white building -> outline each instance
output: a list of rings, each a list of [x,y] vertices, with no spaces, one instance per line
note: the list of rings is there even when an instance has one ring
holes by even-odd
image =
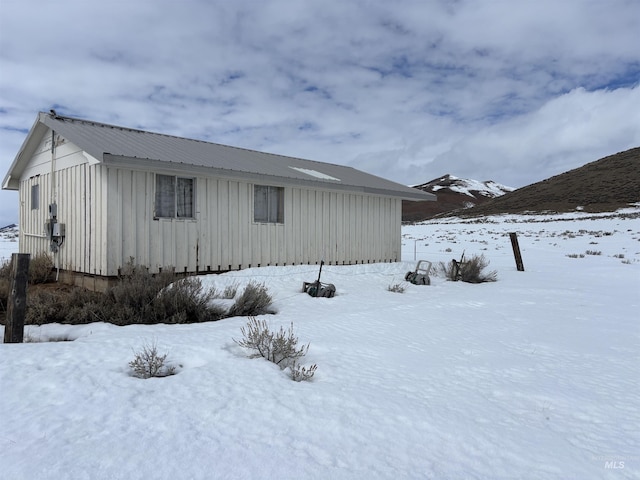
[[[64,278],[92,288],[102,288],[104,280],[115,277],[128,261],[147,266],[152,273],[170,267],[185,273],[212,272],[271,265],[316,264],[323,260],[328,264],[349,264],[399,261],[401,253],[401,200],[434,200],[436,196],[344,166],[299,159],[60,116],[40,112],[3,182],[2,189],[19,190],[19,249],[23,253],[49,252]]]

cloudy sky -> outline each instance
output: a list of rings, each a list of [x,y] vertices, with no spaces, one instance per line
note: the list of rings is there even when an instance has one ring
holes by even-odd
[[[461,177],[495,181],[513,187],[524,186],[605,156],[640,145],[640,2],[635,0],[320,0],[125,0],[0,0],[0,168],[3,178],[39,112],[54,108],[61,114],[298,157],[349,165],[404,184],[418,184],[448,173]],[[17,193],[0,191],[0,225],[17,220]]]

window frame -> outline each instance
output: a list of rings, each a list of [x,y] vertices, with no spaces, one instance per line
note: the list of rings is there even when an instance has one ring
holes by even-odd
[[[30,196],[30,210],[39,210],[40,200],[40,183],[31,185]]]
[[[284,203],[285,191],[284,187],[258,184],[254,184],[253,195],[253,222],[259,224],[284,224],[285,220]],[[266,204],[258,203],[264,194],[261,192],[266,192]]]
[[[153,215],[155,220],[165,219],[188,220],[195,219],[196,209],[196,178],[176,175],[170,175],[155,173],[155,180],[154,205]],[[183,187],[188,184],[188,188],[185,191],[189,190],[190,201],[181,206],[178,200],[179,194],[184,192],[181,188],[181,182]],[[166,198],[162,199],[161,195],[166,195]],[[166,183],[162,185],[163,178]]]

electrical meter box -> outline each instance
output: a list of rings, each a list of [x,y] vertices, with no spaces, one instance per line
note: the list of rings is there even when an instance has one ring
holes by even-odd
[[[64,237],[65,235],[65,224],[61,223],[54,223],[53,225],[52,232],[52,236],[55,237]]]

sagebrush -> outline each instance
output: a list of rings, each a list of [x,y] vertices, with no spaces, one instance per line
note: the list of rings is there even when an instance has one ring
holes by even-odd
[[[241,328],[242,337],[240,340],[232,339],[236,344],[251,351],[251,358],[262,357],[284,369],[289,368],[291,378],[297,381],[310,380],[318,368],[315,364],[307,368],[300,365],[297,361],[306,355],[310,344],[298,345],[299,340],[293,331],[293,321],[286,330],[281,326],[278,331],[270,330],[266,320],[260,320],[254,317],[250,317],[247,324]]]
[[[51,281],[52,277],[52,273],[54,266],[52,261],[46,253],[41,253],[30,259],[29,266],[28,280],[29,284],[42,284]],[[12,276],[12,264],[10,259],[6,259],[0,263],[0,312],[5,312],[7,307],[7,300],[10,292]]]
[[[104,320],[102,313],[105,308],[103,294],[80,288],[66,286],[55,289],[39,289],[29,293],[25,320],[25,324],[40,325],[50,323],[75,324],[85,324]]]
[[[238,285],[235,283],[225,287],[222,293],[221,298],[227,299],[231,299],[235,298],[236,295],[238,290]]]
[[[304,367],[300,365],[296,362],[292,362],[294,363],[289,367],[290,377],[293,380],[298,382],[310,380],[314,375],[317,369],[316,363],[308,367]]]
[[[241,328],[242,339],[233,341],[239,345],[253,351],[252,357],[262,357],[280,366],[284,369],[293,361],[304,356],[308,352],[309,344],[298,347],[298,339],[293,332],[293,322],[286,331],[281,326],[278,332],[270,331],[266,320],[260,320],[254,317],[250,317],[247,325]]]
[[[400,283],[396,283],[394,284],[390,284],[387,288],[388,292],[399,293],[403,293],[406,291],[406,287],[402,284]]]
[[[52,280],[52,274],[54,267],[52,259],[45,253],[40,253],[31,257],[29,262],[28,281],[29,284],[39,284],[46,283]],[[0,265],[0,280],[5,280],[10,283],[12,277],[12,259],[5,259]]]
[[[80,288],[67,287],[49,290],[37,290],[30,294],[25,323],[30,324],[58,323],[81,324],[99,321],[120,325],[170,323],[192,323],[218,320],[227,316],[226,309],[212,302],[214,291],[205,291],[198,277],[188,277],[179,279],[173,271],[167,270],[155,275],[149,273],[146,268],[134,265],[131,260],[122,270],[117,282],[104,293],[94,292]]]
[[[259,283],[251,281],[244,289],[240,295],[235,301],[228,313],[228,316],[252,316],[275,313],[272,304],[273,300],[266,287],[263,283]]]
[[[489,265],[489,261],[482,255],[475,255],[468,259],[461,261],[451,260],[448,264],[440,263],[439,269],[444,275],[447,280],[454,281],[461,281],[469,283],[476,283],[493,282],[497,281],[497,271],[484,272],[484,269]]]
[[[131,370],[131,374],[136,377],[146,379],[154,377],[164,377],[176,374],[176,367],[166,364],[167,353],[161,354],[158,351],[157,344],[154,342],[149,344],[145,344],[140,350],[134,352],[134,359],[128,363]]]
[[[36,284],[49,283],[52,279],[52,274],[54,267],[52,259],[45,253],[39,253],[31,258],[29,264],[29,283]]]

